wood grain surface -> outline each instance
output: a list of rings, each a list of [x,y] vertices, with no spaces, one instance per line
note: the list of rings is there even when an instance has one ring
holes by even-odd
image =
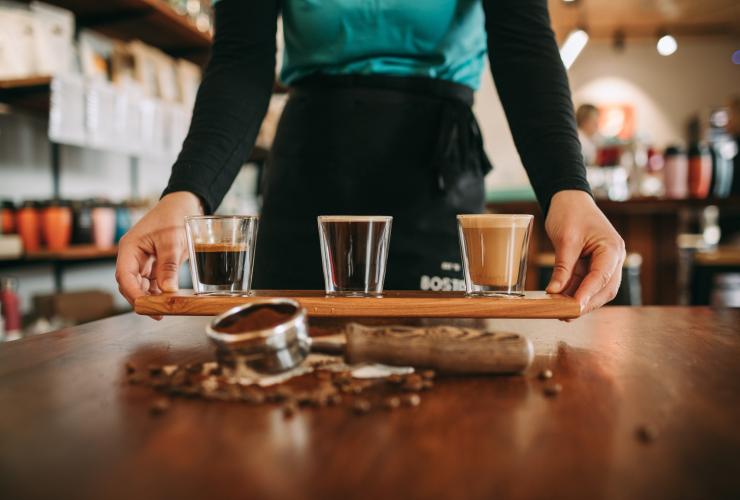
[[[416,317],[439,318],[555,318],[564,319],[575,318],[580,315],[580,306],[574,298],[560,295],[550,295],[543,292],[528,292],[522,297],[468,297],[461,292],[386,291],[382,297],[327,297],[323,291],[258,290],[247,296],[194,295],[192,291],[143,296],[136,299],[135,310],[138,314],[153,315],[214,315],[222,313],[234,306],[270,297],[287,297],[297,299],[310,314],[317,317]]]
[[[535,347],[535,363],[524,376],[440,378],[418,408],[354,415],[341,408],[308,409],[286,420],[277,407],[197,400],[174,400],[170,412],[155,418],[147,412],[155,396],[148,387],[126,385],[124,364],[177,363],[209,359],[214,356],[203,332],[208,318],[171,317],[158,322],[131,314],[0,345],[0,498],[109,499],[334,499],[535,498],[558,499],[707,499],[740,498],[740,311],[699,308],[605,308],[569,323],[552,320],[391,320],[395,323],[476,325],[528,335]],[[556,398],[545,397],[537,372],[549,367],[563,390]],[[313,319],[313,332],[331,332],[342,320]],[[635,438],[638,427],[652,425],[656,433],[654,442],[644,443]],[[364,323],[389,323],[375,318]]]

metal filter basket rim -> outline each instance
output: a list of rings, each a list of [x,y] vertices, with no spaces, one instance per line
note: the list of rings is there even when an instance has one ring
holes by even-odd
[[[273,298],[260,300],[236,306],[217,316],[206,326],[206,334],[220,349],[239,351],[247,350],[252,351],[277,351],[288,348],[298,341],[306,342],[308,338],[306,324],[306,310],[295,300],[284,298]],[[251,309],[271,305],[287,305],[293,307],[295,311],[290,317],[283,322],[273,327],[256,330],[251,330],[240,333],[226,333],[217,329],[218,324],[233,316],[240,316]]]

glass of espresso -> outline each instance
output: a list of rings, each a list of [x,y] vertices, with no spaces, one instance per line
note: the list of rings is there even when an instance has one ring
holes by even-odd
[[[196,294],[246,294],[250,292],[255,246],[259,220],[257,216],[192,216],[185,219],[193,286]]]
[[[378,296],[382,295],[392,220],[391,216],[319,216],[318,221],[326,295],[365,297],[365,296]]]
[[[475,214],[473,215],[458,215],[458,225],[467,294],[477,296],[520,296],[524,294],[524,286],[529,239],[533,219],[531,215]]]

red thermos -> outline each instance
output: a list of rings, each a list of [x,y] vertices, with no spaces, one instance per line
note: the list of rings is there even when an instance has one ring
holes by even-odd
[[[19,335],[21,330],[21,324],[20,301],[17,292],[17,280],[14,278],[2,278],[0,281],[0,303],[2,306],[2,313],[5,325],[5,336],[12,338]]]
[[[688,161],[689,169],[689,194],[691,198],[707,198],[709,194],[712,176],[712,161],[710,153],[707,147],[698,142],[693,144],[689,149],[689,157]]]
[[[38,203],[31,201],[25,201],[16,214],[16,221],[17,231],[22,241],[25,252],[34,252],[40,250],[40,215],[37,208]]]

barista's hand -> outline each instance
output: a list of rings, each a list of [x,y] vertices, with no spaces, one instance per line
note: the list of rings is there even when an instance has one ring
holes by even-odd
[[[584,314],[600,307],[610,301],[616,296],[621,280],[623,263],[626,255],[624,241],[588,194],[578,190],[567,190],[556,193],[552,198],[549,212],[545,222],[545,228],[555,248],[556,256],[552,278],[546,289],[548,293],[561,293],[576,297]]]
[[[142,295],[178,291],[178,271],[181,264],[187,257],[187,248],[184,217],[190,215],[203,215],[203,209],[198,197],[188,192],[176,192],[167,195],[120,239],[116,268],[116,278],[121,294],[133,305],[136,298]]]

